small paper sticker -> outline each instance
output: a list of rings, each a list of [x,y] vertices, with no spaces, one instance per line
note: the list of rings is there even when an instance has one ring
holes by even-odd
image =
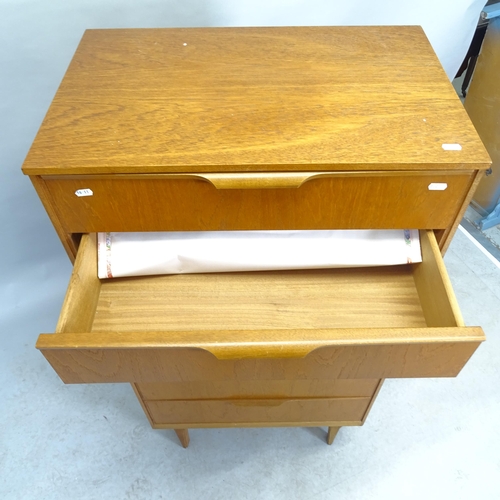
[[[452,151],[458,151],[462,150],[462,146],[459,144],[453,143],[455,144],[442,144],[442,146],[443,150]]]
[[[430,183],[428,187],[429,190],[439,191],[443,191],[447,189],[447,183]]]
[[[83,189],[80,189],[75,192],[76,196],[81,197],[89,196],[93,196],[93,192],[91,189],[87,188]]]

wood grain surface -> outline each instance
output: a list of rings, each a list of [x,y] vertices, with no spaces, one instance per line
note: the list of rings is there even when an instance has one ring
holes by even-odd
[[[144,401],[155,424],[167,424],[171,425],[180,424],[194,426],[206,424],[218,424],[222,426],[245,424],[258,424],[263,423],[279,425],[285,422],[324,422],[347,421],[361,421],[370,402],[370,398],[313,398],[309,399],[250,399],[183,401]]]
[[[330,445],[332,444],[340,428],[341,427],[331,427],[331,425],[328,429],[327,436],[327,444]]]
[[[428,167],[451,169],[487,169],[490,160],[421,28],[411,26],[362,27],[249,28],[98,30],[86,31],[24,164],[26,174],[233,171],[355,170],[419,169]],[[462,151],[444,151],[442,143],[459,143]]]
[[[70,331],[75,333],[80,332],[91,331],[101,290],[101,281],[98,279],[96,271],[97,259],[97,245],[95,235],[83,235],[68,287],[56,328],[56,332],[61,332]]]
[[[37,345],[64,383],[98,383],[121,382],[142,383],[195,381],[260,380],[280,379],[289,380],[316,378],[328,380],[341,379],[437,377],[455,377],[483,340],[484,334],[480,328],[467,328],[363,329],[316,331],[286,331],[282,330],[266,332],[205,332],[204,338],[190,344],[185,333],[181,342],[178,337],[163,333],[77,334],[60,334],[40,335]],[[253,339],[262,338],[264,333],[269,340],[259,342]]]
[[[413,274],[417,291],[427,325],[431,327],[452,326],[464,326],[463,319],[444,263],[441,257],[439,247],[432,231],[420,231],[420,239],[422,258],[422,263],[414,265]]]
[[[194,274],[132,278],[121,278],[103,281],[92,328],[92,332],[176,331],[304,329],[383,327],[421,327],[426,325],[410,266],[390,267],[381,268],[233,273]]]
[[[66,252],[72,263],[74,263],[77,254],[78,246],[63,225],[61,221],[62,219],[58,210],[57,209],[57,204],[47,188],[45,181],[39,176],[31,176],[30,179],[49,217],[51,222],[55,229]]]
[[[285,380],[270,379],[264,384],[260,381],[251,381],[230,380],[214,382],[208,380],[187,382],[157,383],[150,383],[136,384],[136,388],[143,400],[186,400],[251,398],[255,399],[270,398],[308,398],[333,397],[369,397],[373,396],[380,382],[378,379],[346,380],[331,380],[309,379]]]
[[[407,172],[386,173],[376,172],[360,175],[344,172],[334,176],[313,178],[297,188],[268,188],[218,189],[209,182],[196,178],[180,178],[176,176],[119,176],[45,179],[45,183],[53,199],[57,200],[57,209],[61,223],[67,233],[105,232],[222,230],[351,229],[413,228],[428,229],[445,228],[452,223],[467,193],[472,172],[456,175],[445,173],[421,171],[410,176]],[[445,191],[429,191],[430,183],[447,183]],[[92,189],[93,196],[79,197],[74,194],[78,189]]]
[[[186,448],[189,446],[190,438],[189,433],[187,429],[175,429],[175,431],[183,447]]]

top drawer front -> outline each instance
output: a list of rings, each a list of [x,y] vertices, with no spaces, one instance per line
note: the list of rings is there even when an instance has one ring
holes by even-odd
[[[298,187],[275,188],[248,186],[235,189],[219,189],[201,178],[172,175],[150,175],[100,176],[44,178],[65,231],[69,233],[102,232],[225,230],[253,230],[366,229],[401,228],[440,229],[450,226],[467,193],[472,177],[468,171],[460,174],[428,172],[407,173],[400,172],[343,173],[339,172],[312,178]],[[430,184],[437,185],[445,190],[429,189]]]

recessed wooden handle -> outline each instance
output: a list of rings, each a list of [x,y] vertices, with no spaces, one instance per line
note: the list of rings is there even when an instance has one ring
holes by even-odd
[[[234,400],[228,400],[227,402],[235,406],[244,406],[248,407],[249,406],[253,407],[257,406],[272,407],[280,406],[291,400],[283,399],[236,399]]]
[[[218,173],[188,174],[211,183],[217,189],[269,189],[298,188],[307,181],[315,177],[327,175],[329,173],[319,172],[274,172],[266,173],[234,173],[230,174]]]

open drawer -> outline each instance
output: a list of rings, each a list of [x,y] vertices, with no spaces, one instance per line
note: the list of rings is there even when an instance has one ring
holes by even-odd
[[[422,263],[391,267],[243,273],[155,276],[100,281],[97,277],[96,243],[92,235],[83,235],[74,269],[55,334],[41,334],[36,344],[65,383],[129,382],[134,383],[178,383],[271,380],[321,380],[456,376],[485,337],[479,327],[464,327],[433,232],[421,231]]]

